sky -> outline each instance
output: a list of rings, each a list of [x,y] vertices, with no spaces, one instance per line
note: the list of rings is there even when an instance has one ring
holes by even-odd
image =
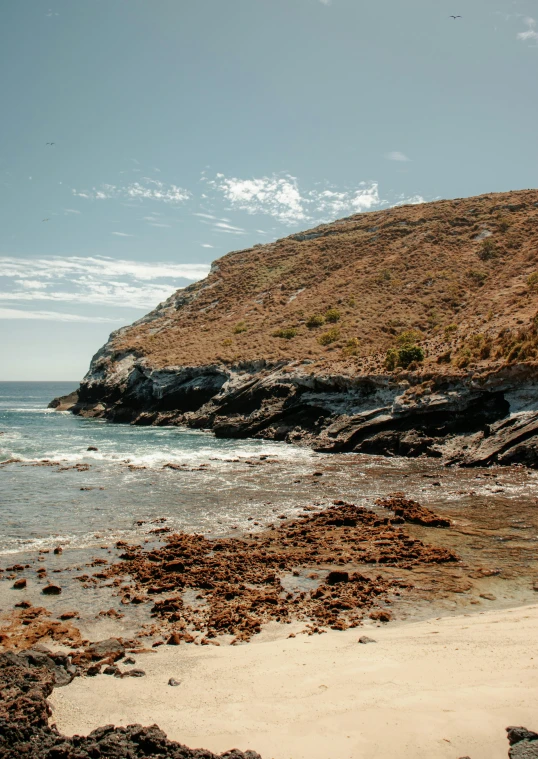
[[[538,0],[276,0],[3,0],[0,4],[0,280],[0,380],[80,380],[110,332],[141,317],[176,290],[206,276],[211,262],[228,252],[267,242],[345,215],[411,203],[538,186]]]

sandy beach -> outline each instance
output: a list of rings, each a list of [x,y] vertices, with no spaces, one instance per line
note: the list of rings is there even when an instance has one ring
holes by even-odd
[[[401,759],[455,758],[468,755],[473,759],[504,759],[508,751],[504,727],[515,724],[534,725],[538,698],[537,655],[538,605],[445,618],[412,624],[373,626],[326,634],[288,638],[291,626],[271,625],[251,643],[238,646],[162,646],[154,653],[137,655],[137,666],[144,669],[147,677],[118,679],[112,677],[76,678],[71,685],[52,692],[53,720],[65,735],[85,734],[103,724],[158,723],[170,739],[220,752],[234,747],[257,750],[264,759],[384,759],[397,756]],[[377,643],[358,644],[358,638],[365,633]],[[181,682],[177,688],[166,684],[171,676]]]

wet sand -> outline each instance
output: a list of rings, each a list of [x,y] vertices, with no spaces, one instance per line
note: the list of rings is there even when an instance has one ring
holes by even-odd
[[[288,638],[291,627],[272,624],[251,642],[237,647],[162,646],[156,653],[138,655],[136,666],[145,670],[146,678],[76,678],[71,685],[52,693],[53,720],[64,734],[86,734],[102,724],[156,723],[174,740],[220,752],[234,747],[256,749],[264,759],[406,759],[451,759],[467,755],[475,759],[504,759],[507,754],[506,726],[516,724],[535,726],[538,695],[538,605],[398,625],[375,626],[311,636],[304,635]],[[378,642],[364,645],[356,641],[365,633]],[[167,684],[171,676],[181,683],[175,688]]]

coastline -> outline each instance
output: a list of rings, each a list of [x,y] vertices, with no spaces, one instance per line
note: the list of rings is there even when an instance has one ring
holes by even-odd
[[[322,453],[345,453],[437,459],[445,465],[472,467],[519,464],[534,468],[538,466],[538,389],[536,364],[527,363],[482,367],[480,371],[432,370],[336,374],[306,361],[291,361],[272,365],[262,360],[232,366],[218,365],[155,368],[146,357],[114,351],[114,332],[106,346],[93,358],[90,369],[76,392],[50,401],[49,408],[83,417],[146,427],[181,426],[192,429],[212,431],[217,438],[277,441],[305,446]]]
[[[507,750],[505,726],[516,724],[533,724],[538,696],[537,657],[535,651],[538,604],[520,608],[388,626],[288,638],[290,627],[272,625],[252,642],[238,647],[165,646],[135,658],[147,675],[144,679],[80,678],[52,694],[53,720],[64,734],[86,734],[101,724],[158,723],[171,739],[219,752],[233,748],[257,750],[264,759],[356,759],[360,757],[422,759],[467,756],[477,759],[505,758]],[[361,645],[356,640],[366,632],[376,643]],[[177,688],[166,685],[170,676],[181,682]]]

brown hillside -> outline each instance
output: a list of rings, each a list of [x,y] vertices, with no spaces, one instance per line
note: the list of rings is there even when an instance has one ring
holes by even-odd
[[[411,342],[420,344],[425,352],[425,366],[434,364],[444,370],[534,359],[538,356],[535,317],[538,307],[538,270],[538,189],[453,200],[447,200],[351,216],[271,243],[228,254],[215,263],[208,278],[178,292],[146,318],[117,334],[112,347],[140,351],[154,367],[224,363],[229,364],[258,359],[298,361],[309,359],[319,367],[339,372],[371,372],[383,367],[388,349],[397,346],[400,333],[414,329]]]

